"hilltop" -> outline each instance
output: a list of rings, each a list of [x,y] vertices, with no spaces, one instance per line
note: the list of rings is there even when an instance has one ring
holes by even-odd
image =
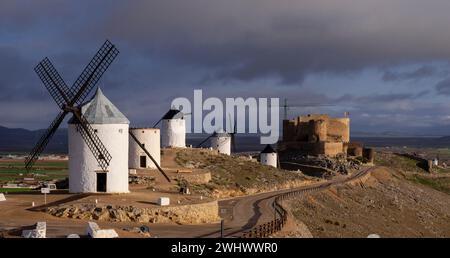
[[[369,177],[356,183],[335,187],[320,193],[309,195],[304,198],[288,202],[287,207],[297,225],[303,227],[302,235],[311,235],[315,237],[366,237],[370,234],[377,234],[383,237],[450,237],[450,187],[450,178],[446,171],[433,174],[429,174],[419,167],[415,161],[404,157],[391,154],[383,154],[375,162],[385,165],[376,168]],[[290,233],[295,235],[299,233]]]

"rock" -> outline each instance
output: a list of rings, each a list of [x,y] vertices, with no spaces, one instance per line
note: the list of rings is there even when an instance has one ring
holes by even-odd
[[[66,237],[69,238],[79,238],[81,237],[77,234],[70,234]]]
[[[86,232],[87,235],[94,238],[95,232],[96,232],[100,229],[97,223],[93,222],[88,222],[88,224]]]
[[[100,227],[94,222],[88,222],[88,226],[86,231],[87,235],[91,237],[92,238],[115,238],[119,237],[115,230],[111,229],[100,229]]]
[[[46,222],[37,222],[35,228],[36,229],[28,230],[23,230],[22,233],[22,237],[27,238],[46,238]]]
[[[46,222],[37,222],[35,231],[36,233],[36,237],[34,238],[46,238]]]
[[[0,201],[6,201],[6,199],[3,193],[0,193]]]
[[[22,233],[22,237],[27,238],[31,238],[33,230],[23,230]]]
[[[93,238],[117,238],[119,237],[115,230],[113,229],[102,229],[104,230],[100,230],[96,231],[96,232]]]
[[[140,233],[141,231],[142,230],[138,227],[127,227],[122,229],[125,231],[135,233]]]
[[[158,204],[161,206],[166,206],[170,205],[170,198],[168,197],[160,197],[158,200]]]
[[[155,180],[155,177],[149,176],[129,175],[129,182],[130,184],[147,185],[153,184]]]

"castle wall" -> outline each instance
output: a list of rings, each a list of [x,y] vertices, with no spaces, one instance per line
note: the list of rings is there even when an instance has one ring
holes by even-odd
[[[279,145],[281,149],[295,149],[305,153],[315,155],[322,154],[334,156],[340,153],[347,153],[348,144],[350,140],[350,120],[348,117],[340,118],[331,118],[325,114],[309,114],[304,116],[300,116],[292,120],[283,120],[283,140]]]

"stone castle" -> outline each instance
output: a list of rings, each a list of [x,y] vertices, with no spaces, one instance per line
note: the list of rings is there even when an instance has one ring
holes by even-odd
[[[347,154],[350,140],[350,118],[346,116],[341,118],[332,118],[326,114],[309,114],[304,116],[300,116],[292,120],[283,120],[283,138],[278,144],[279,150],[293,150],[312,155],[320,155],[335,156],[339,154]]]

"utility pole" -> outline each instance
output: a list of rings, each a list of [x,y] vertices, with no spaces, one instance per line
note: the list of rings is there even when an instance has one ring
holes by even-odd
[[[222,219],[221,222],[221,238],[224,238],[224,219]]]
[[[287,113],[288,107],[287,102],[287,98],[284,98],[284,106],[283,104],[284,112],[284,120],[287,120]]]

